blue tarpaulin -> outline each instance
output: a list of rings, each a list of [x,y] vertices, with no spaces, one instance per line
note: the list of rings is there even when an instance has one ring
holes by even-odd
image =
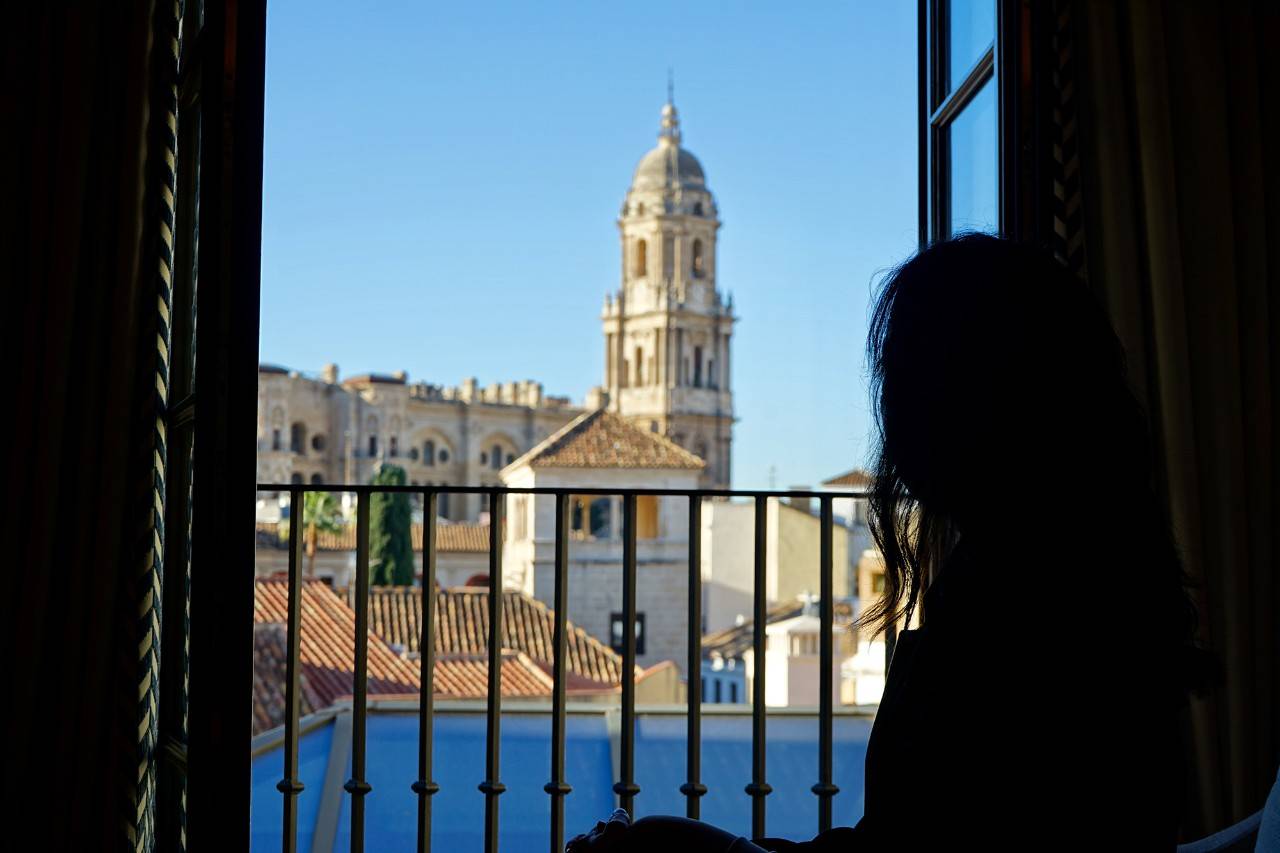
[[[479,851],[483,845],[484,797],[476,788],[485,775],[485,715],[448,712],[435,716],[434,777],[441,790],[433,798],[432,849],[447,851]],[[417,800],[410,787],[417,775],[417,717],[414,713],[374,711],[367,718],[367,778],[374,790],[366,797],[366,848],[372,850],[413,850],[416,837]],[[502,717],[501,780],[508,790],[500,798],[500,847],[507,851],[546,851],[551,799],[543,790],[550,773],[550,714],[518,713]],[[817,716],[778,715],[768,719],[767,779],[774,791],[767,799],[768,834],[799,839],[813,836],[817,826],[817,798],[809,789],[817,780]],[[710,788],[702,803],[702,818],[736,833],[750,834],[751,800],[742,789],[751,779],[751,720],[749,716],[709,714],[702,717],[702,781]],[[571,713],[566,720],[566,778],[574,790],[565,800],[566,836],[585,830],[614,809],[615,755],[606,713]],[[299,772],[306,789],[299,796],[299,850],[311,850],[322,808],[339,809],[333,850],[349,851],[350,797],[339,787],[350,775],[349,743],[333,735],[335,724],[330,722],[305,734],[299,742]],[[685,801],[678,788],[685,781],[686,719],[681,715],[639,713],[637,719],[636,780],[642,790],[635,800],[636,816],[685,813]],[[843,715],[834,719],[834,778],[841,791],[834,799],[835,824],[850,825],[861,817],[863,804],[862,774],[870,719]],[[253,849],[267,851],[280,849],[283,797],[274,787],[281,777],[282,749],[278,746],[259,755],[253,763]],[[333,748],[348,750],[338,788],[325,793],[325,775]]]

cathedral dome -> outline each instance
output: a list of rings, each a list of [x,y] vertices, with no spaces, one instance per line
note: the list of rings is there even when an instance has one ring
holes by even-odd
[[[662,127],[659,134],[659,144],[643,156],[635,170],[631,188],[635,190],[660,190],[678,187],[705,189],[705,175],[701,165],[694,155],[680,146],[679,118],[674,104],[668,103],[662,109]]]

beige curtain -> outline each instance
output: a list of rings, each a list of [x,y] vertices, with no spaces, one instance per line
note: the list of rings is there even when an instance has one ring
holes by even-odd
[[[1277,691],[1277,584],[1280,442],[1280,87],[1277,83],[1280,13],[1273,2],[1183,2],[1080,0],[1073,10],[1079,79],[1081,160],[1089,280],[1105,300],[1129,351],[1134,379],[1145,395],[1155,427],[1172,520],[1196,589],[1203,641],[1216,653],[1225,670],[1222,686],[1192,704],[1187,748],[1193,769],[1185,834],[1193,837],[1226,825],[1261,807],[1280,761]]]

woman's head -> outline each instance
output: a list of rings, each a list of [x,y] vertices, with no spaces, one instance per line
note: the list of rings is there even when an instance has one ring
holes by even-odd
[[[1126,379],[1123,352],[1110,324],[1085,286],[1045,252],[977,233],[931,246],[895,270],[885,281],[872,317],[868,348],[881,441],[881,474],[899,480],[912,498],[963,527],[1006,516],[1013,496],[1030,489],[1042,494],[1047,484],[1069,491],[1090,480],[1089,470],[1137,476],[1136,471],[1117,472],[1110,465],[1118,443],[1126,446],[1125,457],[1145,442],[1145,428]]]
[[[1178,557],[1152,488],[1151,456],[1146,420],[1127,382],[1123,350],[1108,320],[1084,284],[1045,252],[988,235],[967,235],[926,248],[886,277],[874,307],[867,348],[880,441],[871,504],[872,529],[886,564],[885,598],[863,616],[863,624],[881,627],[911,612],[933,567],[959,535],[973,534],[1014,547],[1039,544],[1030,554],[1043,565],[1068,525],[1083,537],[1096,533],[1113,542],[1132,541],[1147,552],[1150,570],[1164,579],[1160,585],[1185,607]]]

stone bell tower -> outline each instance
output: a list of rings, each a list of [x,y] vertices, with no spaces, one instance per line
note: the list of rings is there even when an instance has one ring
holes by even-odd
[[[721,221],[699,161],[681,145],[680,119],[670,97],[663,108],[657,146],[641,157],[617,221],[621,237],[622,273],[620,290],[606,298],[602,317],[605,343],[604,382],[610,409],[646,428],[666,436],[706,460],[705,487],[727,488],[730,484],[733,415],[730,362],[733,307],[717,287],[716,240]]]

